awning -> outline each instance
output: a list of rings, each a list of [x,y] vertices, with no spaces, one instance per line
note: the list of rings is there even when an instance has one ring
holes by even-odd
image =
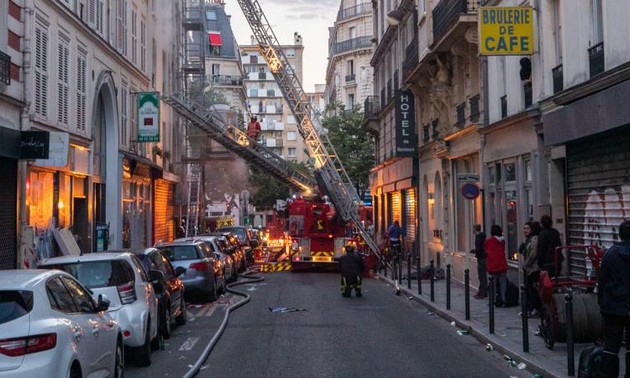
[[[222,46],[222,40],[220,32],[209,32],[209,42],[211,46]]]

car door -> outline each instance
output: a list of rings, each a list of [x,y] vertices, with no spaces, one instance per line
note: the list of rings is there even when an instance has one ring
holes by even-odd
[[[157,252],[153,254],[153,260],[157,268],[164,273],[166,288],[170,295],[171,307],[171,315],[177,315],[182,307],[181,306],[181,302],[183,299],[183,286],[180,280],[178,279],[170,262],[162,253]]]
[[[115,365],[116,341],[116,324],[106,312],[97,312],[95,303],[87,290],[73,278],[65,275],[59,275],[49,280],[46,285],[51,307],[59,313],[59,319],[66,325],[82,367],[86,375],[97,372],[103,375],[113,375],[113,369]]]

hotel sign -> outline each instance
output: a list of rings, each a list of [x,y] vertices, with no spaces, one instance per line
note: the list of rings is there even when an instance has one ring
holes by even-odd
[[[417,140],[415,128],[414,105],[414,96],[411,91],[407,90],[408,91],[395,91],[395,124],[396,136],[395,151],[394,155],[397,157],[413,157],[415,154],[417,144]]]
[[[137,122],[138,126],[138,142],[160,142],[159,99],[159,92],[141,92],[137,94],[137,100],[138,118]]]

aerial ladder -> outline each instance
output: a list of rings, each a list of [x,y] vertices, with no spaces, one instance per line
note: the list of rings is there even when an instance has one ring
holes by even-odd
[[[312,117],[315,113],[293,68],[283,50],[275,47],[280,45],[258,1],[254,0],[237,0],[245,16],[258,43],[259,49],[283,94],[297,121],[298,129],[305,142],[309,155],[314,161],[315,174],[318,182],[325,191],[343,220],[347,222],[352,220],[371,251],[377,255],[381,261],[385,262],[381,255],[379,248],[360,221],[358,210],[360,199],[333,147],[325,133],[317,133],[322,127],[317,127],[313,124]]]

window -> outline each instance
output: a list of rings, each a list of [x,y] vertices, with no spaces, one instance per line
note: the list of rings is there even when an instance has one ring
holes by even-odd
[[[104,36],[104,0],[88,0],[88,23],[96,32],[102,36]]]
[[[355,95],[353,94],[348,94],[346,108],[346,110],[350,110],[354,109],[355,99]]]
[[[208,10],[207,12],[206,10],[206,20],[211,21],[215,21],[217,20],[217,16],[216,11],[212,10]]]
[[[77,132],[86,133],[86,104],[87,90],[86,86],[87,64],[87,58],[85,50],[84,51],[81,47],[78,52],[77,61],[77,90],[76,94],[77,108],[76,114],[77,118],[76,123]]]
[[[290,141],[296,141],[297,139],[297,132],[295,131],[288,131],[287,134],[287,140]]]
[[[592,7],[593,37],[592,46],[603,42],[603,27],[602,4],[602,0],[592,0]]]
[[[137,28],[137,10],[133,8],[131,19],[132,17],[131,24],[132,34],[131,57],[131,61],[135,66],[137,63]]]
[[[288,115],[287,118],[287,123],[290,124],[296,124],[296,119],[294,115]]]
[[[141,71],[146,72],[146,22],[143,18],[141,21],[140,36],[140,67]]]
[[[356,27],[349,27],[348,31],[349,35],[349,39],[353,39],[356,38]]]
[[[48,115],[47,110],[48,72],[48,26],[36,21],[35,30],[35,113],[45,119]]]
[[[351,59],[347,61],[347,74],[350,75],[354,75],[354,61]]]
[[[68,277],[61,277],[61,279],[66,286],[71,296],[75,302],[80,312],[87,313],[91,313],[96,312],[96,308],[92,299],[89,293],[76,281]]]
[[[288,157],[295,158],[297,156],[296,153],[297,149],[295,148],[288,148]]]
[[[58,41],[58,57],[57,100],[57,122],[60,127],[67,128],[68,126],[69,91],[69,38],[63,34],[59,32]]]
[[[46,287],[49,301],[52,309],[65,313],[75,313],[79,312],[79,309],[72,298],[72,296],[66,287],[62,282],[60,277],[56,277],[51,279],[46,283]]]
[[[118,0],[117,3],[116,15],[117,29],[117,50],[122,54],[126,56],[127,54],[127,13],[126,4],[127,4],[125,0]]]

